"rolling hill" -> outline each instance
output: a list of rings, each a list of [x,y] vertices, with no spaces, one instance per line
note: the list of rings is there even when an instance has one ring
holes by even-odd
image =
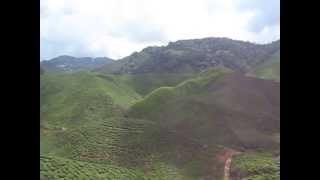
[[[280,70],[276,67],[280,62],[279,41],[264,45],[260,45],[223,38],[208,38],[199,40],[184,40],[171,43],[165,47],[149,47],[140,52],[88,72],[65,73],[61,72],[40,73],[40,153],[40,173],[42,179],[119,179],[174,180],[178,179],[195,180],[223,179],[225,162],[220,159],[226,149],[232,149],[242,153],[231,166],[233,179],[240,177],[261,178],[278,177],[276,167],[270,157],[280,154]],[[259,168],[263,166],[263,162],[270,162],[273,172],[266,177]],[[251,168],[259,169],[257,173],[250,173]]]

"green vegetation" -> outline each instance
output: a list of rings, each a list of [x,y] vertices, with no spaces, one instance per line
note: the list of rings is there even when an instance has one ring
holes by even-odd
[[[173,165],[166,164],[166,162],[159,159],[155,161],[150,161],[144,157],[151,155],[153,151],[148,152],[148,148],[140,145],[148,145],[150,137],[154,136],[154,130],[158,128],[154,123],[140,119],[132,119],[124,117],[123,114],[128,107],[141,97],[127,85],[118,80],[124,77],[109,75],[103,75],[95,73],[80,72],[72,74],[53,74],[49,73],[41,76],[40,95],[41,126],[40,127],[40,150],[42,155],[41,162],[47,165],[43,165],[41,172],[42,176],[48,179],[59,179],[63,178],[68,179],[86,179],[89,177],[93,179],[128,179],[130,172],[126,170],[117,170],[122,168],[127,169],[138,168],[140,173],[143,171],[142,175],[137,175],[138,179],[157,179],[161,180],[174,179],[188,179]],[[50,162],[42,162],[44,157],[49,156]],[[103,167],[102,174],[95,173]],[[88,169],[83,167],[87,165],[94,167]],[[143,170],[150,165],[151,169]],[[59,164],[69,164],[67,166]],[[71,173],[74,169],[78,169]],[[108,172],[104,172],[107,168]],[[79,176],[75,175],[79,172]]]
[[[256,83],[239,74],[236,74],[227,69],[210,69],[197,74],[188,73],[184,74],[167,73],[163,74],[150,73],[146,74],[104,74],[92,72],[80,72],[69,74],[60,74],[46,73],[40,76],[40,138],[41,166],[40,171],[42,179],[127,179],[156,180],[190,180],[210,178],[219,179],[223,178],[223,163],[217,160],[217,156],[221,150],[221,146],[235,148],[278,147],[279,142],[274,142],[274,131],[278,132],[275,120],[269,118],[260,120],[261,114],[271,114],[266,110],[265,99],[259,90],[248,90],[238,86],[244,83]],[[250,178],[257,176],[262,177],[262,174],[253,174]],[[246,103],[248,99],[255,104]],[[266,128],[261,131],[260,127]]]
[[[189,74],[180,73],[182,74],[172,73],[145,73],[143,74],[132,74],[128,75],[126,74],[122,75],[118,75],[119,80],[133,88],[135,91],[141,95],[145,95],[151,92],[151,91],[164,86],[174,86],[186,80],[195,76],[196,76],[196,74],[187,73]]]
[[[280,179],[280,165],[272,155],[273,154],[265,153],[246,153],[237,156],[233,158],[232,165],[233,176],[239,177],[248,180],[276,180]]]
[[[117,166],[109,165],[104,164],[104,165],[73,160],[59,157],[47,156],[40,156],[40,179],[43,180],[69,179],[72,180],[103,180],[125,180],[129,179],[136,180],[144,180],[142,173],[136,170],[131,170]]]
[[[264,63],[256,68],[255,69],[251,74],[254,76],[265,79],[274,80],[280,82],[280,50],[273,55]]]
[[[118,115],[120,110],[128,108],[128,107],[141,97],[132,89],[123,83],[109,79],[102,78],[93,73],[81,72],[82,73],[66,74],[45,74],[40,77],[40,114],[42,125],[56,128],[62,128],[61,126],[68,128],[78,123],[84,123],[90,120],[99,119]]]
[[[190,94],[197,93],[203,93],[204,87],[209,83],[217,79],[222,76],[226,72],[218,70],[216,71],[209,71],[200,75],[196,77],[182,82],[174,87],[161,87],[154,90],[146,96],[141,100],[135,103],[131,108],[131,114],[129,115],[135,116],[139,116],[138,113],[142,116],[146,116],[155,112],[160,112],[158,108],[161,108],[165,104],[175,98],[186,96]]]
[[[156,123],[160,132],[160,136],[164,136],[170,132],[174,132],[180,136],[185,135],[193,139],[196,143],[203,144],[220,144],[228,146],[241,147],[245,143],[249,147],[260,147],[277,148],[279,143],[274,141],[273,131],[278,131],[279,127],[277,119],[261,121],[257,122],[262,112],[268,114],[267,105],[264,98],[260,98],[262,93],[259,88],[248,91],[241,85],[248,82],[255,83],[252,79],[248,79],[239,74],[233,74],[228,71],[212,70],[201,74],[197,77],[185,81],[173,87],[162,87],[155,90],[133,105],[126,116],[148,120]],[[253,99],[256,103],[253,105],[247,103],[248,99]],[[238,91],[238,95],[234,96],[234,91]],[[252,109],[252,111],[245,111],[241,109]],[[236,121],[229,117],[237,117]],[[264,132],[269,128],[271,132]],[[261,126],[266,129],[260,130]],[[278,106],[275,103],[274,107]]]

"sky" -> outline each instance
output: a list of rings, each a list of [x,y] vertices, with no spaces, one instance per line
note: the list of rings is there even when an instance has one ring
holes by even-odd
[[[69,55],[79,57],[89,56],[92,57],[107,57],[115,59],[119,59],[129,55],[134,52],[139,51],[148,46],[157,46],[166,45],[171,42],[183,39],[195,39],[209,37],[227,37],[232,39],[249,41],[259,43],[268,43],[280,39],[280,0],[40,0],[40,56],[41,60],[51,58],[62,55]]]

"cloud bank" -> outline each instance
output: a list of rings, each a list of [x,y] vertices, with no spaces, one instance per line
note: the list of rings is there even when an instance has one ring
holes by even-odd
[[[226,37],[234,39],[250,41],[260,43],[266,43],[280,38],[280,0],[270,0],[266,1],[260,0],[160,0],[60,0],[41,0],[40,5],[40,27],[41,59],[47,59],[64,54],[76,56],[106,56],[116,59],[121,58],[150,45],[165,45],[170,41],[175,41],[181,39],[188,39],[210,37]]]

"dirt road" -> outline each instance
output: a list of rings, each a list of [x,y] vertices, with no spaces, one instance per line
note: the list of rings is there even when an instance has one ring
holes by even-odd
[[[232,158],[235,155],[240,154],[240,152],[232,149],[228,149],[226,148],[223,152],[219,158],[224,162],[224,176],[223,180],[230,180],[230,173]]]

